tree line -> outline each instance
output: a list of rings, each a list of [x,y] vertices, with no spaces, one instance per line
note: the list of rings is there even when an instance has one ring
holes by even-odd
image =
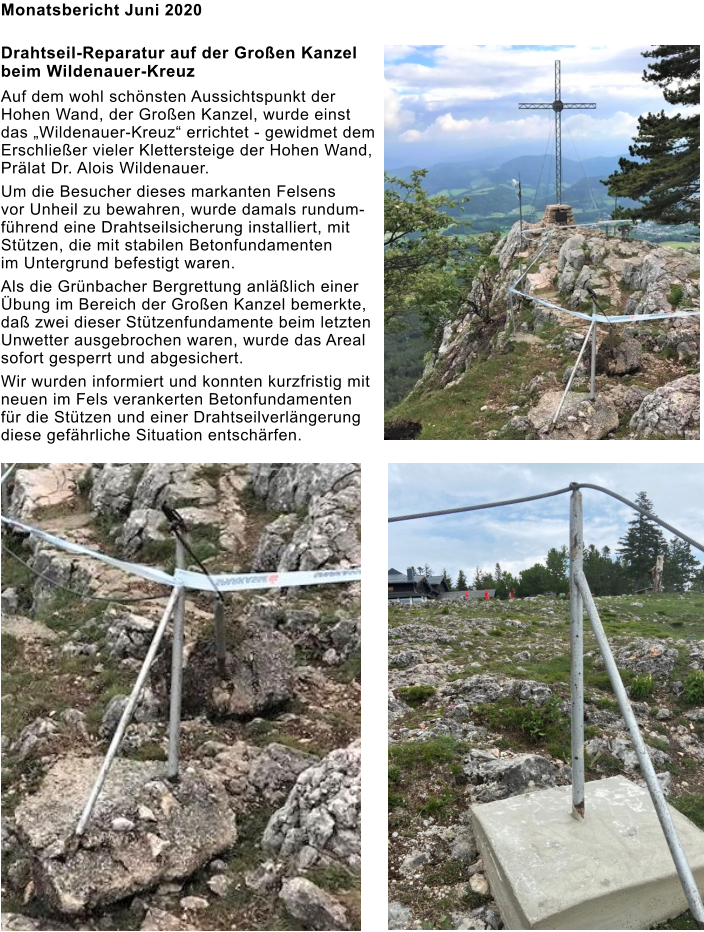
[[[664,555],[663,591],[683,592],[691,588],[704,592],[704,568],[692,552],[689,544],[675,537],[668,541],[658,526],[646,515],[638,514],[632,519],[614,554],[607,546],[599,548],[593,544],[584,547],[583,569],[594,596],[618,595],[642,591],[650,587],[652,582],[651,571],[659,554]],[[512,590],[515,597],[524,597],[553,592],[559,595],[569,591],[569,558],[566,545],[559,549],[551,547],[544,561],[520,571],[516,577],[496,563],[493,571],[476,568],[471,586],[464,571],[460,570],[455,582],[444,568],[442,575],[451,590],[462,591],[469,589],[496,589],[496,598],[507,599]],[[645,492],[639,492],[636,501],[647,512],[653,513],[653,505]],[[423,568],[417,567],[428,575],[433,573],[427,565]]]

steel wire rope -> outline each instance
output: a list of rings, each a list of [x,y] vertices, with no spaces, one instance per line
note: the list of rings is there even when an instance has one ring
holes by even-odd
[[[590,488],[611,496],[625,504],[640,514],[648,518],[666,529],[700,551],[704,552],[704,545],[687,535],[646,509],[642,508],[624,497],[613,491],[604,487],[589,483],[582,483],[572,482],[568,487],[553,491],[509,500],[415,514],[388,518],[388,523],[467,512],[527,502],[556,496],[584,488]]]
[[[535,212],[536,202],[542,177],[543,171],[552,134],[552,122],[549,122],[549,129],[547,142],[539,176],[538,183],[535,190],[533,201],[533,208]]]
[[[4,542],[0,544],[3,551],[27,569],[36,577],[49,583],[54,587],[70,593],[79,598],[83,599],[110,603],[131,604],[166,598],[165,594],[137,597],[127,597],[123,598],[115,597],[110,598],[98,596],[88,593],[82,593],[64,585],[39,572],[15,553]]]
[[[572,144],[585,178],[592,202],[594,208],[599,218],[601,217],[600,211],[596,203],[587,174],[575,143],[571,135],[567,121],[565,121],[565,128]],[[581,113],[580,115],[580,122],[581,120]]]

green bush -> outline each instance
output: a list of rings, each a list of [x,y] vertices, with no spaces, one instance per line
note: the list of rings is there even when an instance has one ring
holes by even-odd
[[[672,284],[670,290],[669,301],[673,309],[679,307],[682,302],[684,295],[683,287],[679,284]]]
[[[684,681],[684,696],[686,701],[691,704],[696,704],[704,702],[704,672],[700,671],[696,671],[689,674]]]
[[[630,685],[630,695],[631,699],[638,700],[644,699],[651,695],[654,687],[651,673],[640,677],[634,677]]]
[[[410,687],[402,687],[398,692],[402,699],[411,706],[416,707],[423,703],[436,693],[435,687],[423,685]]]

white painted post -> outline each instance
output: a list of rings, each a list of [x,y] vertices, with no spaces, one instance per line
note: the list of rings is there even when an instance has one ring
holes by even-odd
[[[168,623],[182,589],[174,589],[156,631],[131,694],[123,712],[102,765],[80,819],[76,829],[75,833],[78,837],[84,833],[101,790],[120,745],[159,647]]]
[[[596,321],[594,318],[592,326],[591,364],[590,398],[591,400],[595,399],[595,370],[596,362],[597,340],[597,332]],[[595,301],[592,298],[593,314],[596,315],[598,308]]]
[[[583,525],[581,492],[577,489],[572,491],[570,502],[570,628],[571,650],[571,755],[572,777],[572,816],[579,821],[584,820],[584,743],[583,610],[582,598],[577,582],[577,574],[582,572],[583,560]]]
[[[7,486],[3,481],[2,488],[2,512],[5,516],[8,513],[10,506],[9,498],[7,492]],[[3,463],[0,472],[0,474],[4,476],[7,468],[7,463]]]

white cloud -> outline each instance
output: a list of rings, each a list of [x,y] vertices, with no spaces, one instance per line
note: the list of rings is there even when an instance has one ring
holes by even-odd
[[[389,464],[389,509],[392,516],[508,499],[564,487],[574,480],[608,487],[634,501],[639,490],[646,489],[658,515],[699,540],[704,519],[704,504],[697,504],[704,470],[700,464],[630,464]],[[536,562],[543,562],[550,547],[560,547],[568,542],[568,494],[513,506],[389,525],[389,563],[403,571],[407,565],[427,562],[438,573],[445,566],[454,578],[461,567],[471,577],[476,566],[492,570],[496,561],[515,574]],[[631,509],[594,490],[584,490],[585,543],[616,548],[634,514]],[[692,551],[701,562],[704,554]]]
[[[405,45],[390,45],[384,47],[384,58],[385,62],[394,62],[407,56],[413,53],[415,49],[413,46]]]
[[[400,134],[400,140],[407,143],[463,139],[473,142],[481,141],[490,144],[528,140],[543,140],[547,137],[548,121],[553,121],[552,111],[542,116],[535,115],[515,120],[491,120],[486,116],[477,119],[455,118],[450,111],[439,116],[425,129],[410,129]],[[602,119],[586,116],[563,117],[563,127],[571,133],[576,142],[587,136],[591,139],[621,139],[633,137],[637,123],[637,117],[623,111],[619,111],[610,117]]]
[[[399,132],[414,122],[415,117],[412,111],[403,108],[401,98],[389,84],[385,81],[384,96],[384,121],[385,129],[394,132]]]
[[[517,104],[522,101],[551,102],[554,89],[554,61],[561,60],[561,98],[567,102],[592,101],[597,103],[597,111],[576,124],[596,140],[624,140],[634,135],[638,114],[657,109],[673,110],[664,102],[661,89],[641,79],[648,62],[641,56],[642,46],[580,46],[559,49],[539,48],[518,49],[507,46],[460,46],[448,45],[425,51],[424,63],[406,60],[413,48],[403,55],[403,46],[393,47],[387,61],[386,78],[395,98],[388,106],[390,137],[398,136],[403,144],[465,138],[496,145],[519,140],[544,139],[550,112],[524,119],[518,116]],[[574,119],[564,113],[563,122]]]

